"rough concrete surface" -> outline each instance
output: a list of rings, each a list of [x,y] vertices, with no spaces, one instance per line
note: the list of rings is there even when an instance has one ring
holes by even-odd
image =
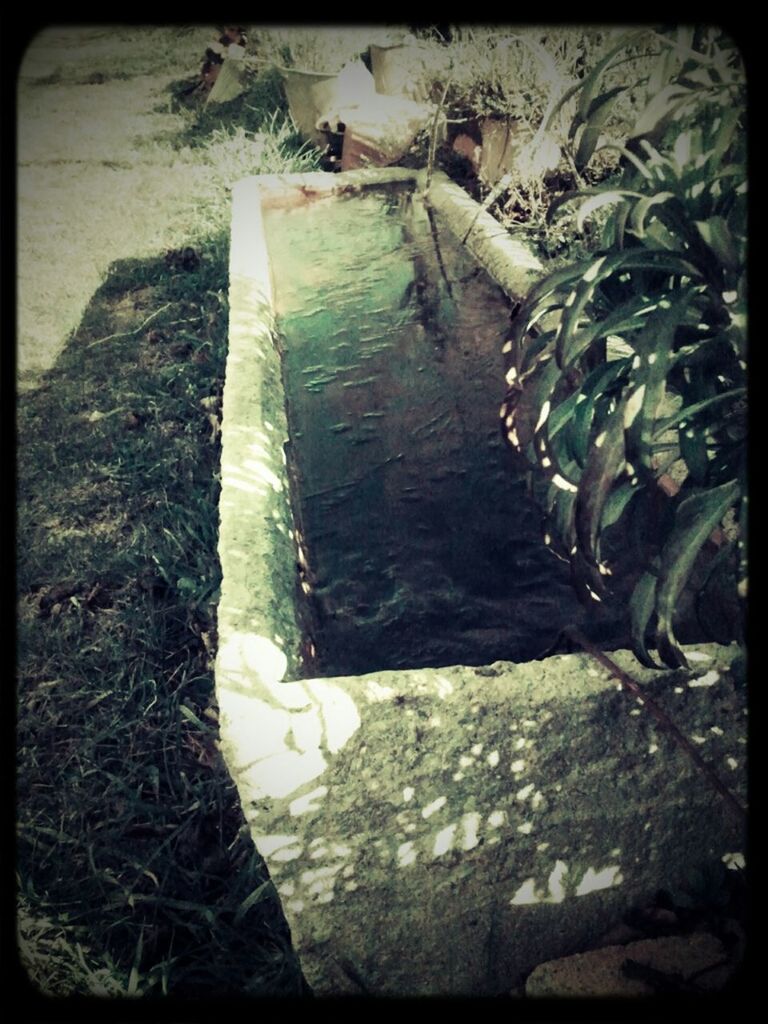
[[[566,655],[521,665],[501,663],[478,669],[456,667],[288,683],[264,677],[264,639],[232,635],[219,654],[218,682],[224,752],[237,783],[256,845],[266,860],[281,899],[307,979],[319,995],[360,991],[394,995],[475,995],[508,991],[538,963],[584,948],[626,910],[683,881],[691,868],[743,850],[743,828],[685,755],[616,685],[587,655]],[[633,657],[622,651],[613,655],[654,693],[719,774],[739,790],[744,787],[743,696],[725,670],[734,650],[709,646],[692,652],[697,672],[656,675],[632,667]]]

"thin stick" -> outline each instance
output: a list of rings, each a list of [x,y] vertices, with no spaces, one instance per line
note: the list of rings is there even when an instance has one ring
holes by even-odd
[[[508,188],[512,181],[512,174],[506,172],[492,189],[490,193],[479,207],[462,239],[462,245],[466,242],[476,223],[481,213],[487,210],[503,191]],[[505,230],[499,234],[507,234],[509,233]]]
[[[388,458],[374,465],[365,473],[360,477],[313,492],[301,495],[301,498],[305,500],[313,499],[350,487],[355,486],[366,481],[372,475],[380,469],[403,458],[403,452]]]
[[[647,708],[665,730],[670,733],[674,740],[705,775],[711,784],[725,798],[730,808],[736,812],[741,820],[746,819],[747,811],[745,807],[703,759],[663,709],[645,693],[638,683],[628,675],[612,660],[596,648],[574,627],[568,627],[564,632],[566,636],[576,642],[583,650],[594,658],[632,694],[639,699],[642,706]]]
[[[107,341],[123,337],[128,337],[139,333],[147,324],[161,313],[173,304],[169,302],[153,313],[138,327],[131,331],[113,334],[91,342],[86,348],[90,348]]]
[[[436,151],[437,132],[440,114],[442,113],[452,79],[450,75],[447,81],[441,98],[435,112],[432,126],[428,156],[427,172],[424,193],[428,192],[431,184]]]

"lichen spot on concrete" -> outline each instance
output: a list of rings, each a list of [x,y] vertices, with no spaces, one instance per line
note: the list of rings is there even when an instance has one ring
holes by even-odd
[[[561,903],[565,898],[565,891],[562,882],[568,871],[567,865],[562,860],[557,860],[555,866],[550,874],[548,881],[549,896],[546,902]]]
[[[714,685],[718,681],[720,677],[718,672],[712,669],[703,676],[691,680],[687,683],[690,688],[707,687]]]
[[[437,693],[440,698],[445,699],[453,693],[454,687],[450,680],[439,674],[435,679]]]
[[[369,700],[375,702],[379,702],[390,699],[395,695],[395,691],[390,687],[385,686],[374,680],[367,681],[367,692]]]
[[[255,841],[260,854],[266,859],[270,857],[274,860],[283,861],[293,860],[299,857],[302,851],[296,836],[284,834],[274,834],[258,837]]]
[[[704,652],[696,651],[686,651],[686,658],[690,661],[710,661],[712,656]]]
[[[723,855],[721,859],[729,870],[743,870],[746,866],[746,862],[743,853],[739,852],[730,852]]]
[[[461,848],[465,851],[472,849],[479,844],[478,829],[480,822],[480,814],[476,812],[468,812],[461,818],[463,837],[461,841]]]
[[[576,889],[575,896],[585,895],[591,892],[612,887],[622,883],[623,879],[618,865],[612,865],[597,871],[592,867],[588,868]]]
[[[320,705],[324,726],[324,744],[331,753],[336,753],[343,748],[349,739],[359,728],[361,724],[360,714],[354,701],[341,687],[332,683],[315,680],[306,684],[307,689]]]
[[[414,863],[417,857],[417,853],[414,847],[415,845],[413,841],[407,841],[399,846],[397,851],[398,865],[404,867]]]
[[[256,634],[236,633],[220,646],[217,658],[217,676],[225,683],[240,689],[247,687],[250,674],[255,673],[259,679],[263,675],[273,678],[281,679],[287,669],[287,659],[282,651],[268,638]]]
[[[423,818],[427,819],[446,804],[447,800],[446,796],[441,796],[423,808],[421,813]]]
[[[537,904],[540,900],[535,891],[535,878],[529,878],[524,881],[510,900],[510,905],[516,906],[523,905]]]
[[[289,806],[289,813],[293,816],[297,816],[320,809],[320,801],[328,792],[327,786],[319,786],[307,794],[292,801]]]
[[[436,858],[442,856],[452,848],[454,843],[454,838],[457,828],[457,823],[453,823],[448,826],[437,833],[433,848],[433,857]]]

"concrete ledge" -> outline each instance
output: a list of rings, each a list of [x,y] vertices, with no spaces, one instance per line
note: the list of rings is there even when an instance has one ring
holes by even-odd
[[[240,637],[221,652],[218,679],[224,753],[237,784],[257,848],[264,856],[283,904],[305,975],[317,994],[452,995],[508,992],[534,965],[587,947],[629,908],[650,901],[657,890],[678,885],[693,867],[743,850],[744,832],[720,797],[667,735],[587,655],[567,655],[521,665],[499,663],[479,669],[457,667],[268,685],[255,662],[259,654],[256,638]],[[615,652],[615,659],[648,687],[723,778],[742,793],[745,785],[744,698],[726,671],[736,649],[712,646],[686,650],[698,672],[654,673],[640,669],[628,652]]]
[[[439,213],[443,214],[456,237],[465,241],[466,247],[506,293],[514,299],[521,299],[526,293],[545,273],[545,267],[526,245],[513,237],[489,213],[485,211],[462,189],[443,174],[435,174],[428,195],[430,203]],[[421,171],[419,180],[423,187],[425,172]]]

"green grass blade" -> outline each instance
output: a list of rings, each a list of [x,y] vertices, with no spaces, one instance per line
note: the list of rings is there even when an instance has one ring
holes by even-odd
[[[259,884],[240,904],[234,918],[233,924],[237,926],[253,906],[272,895],[274,888],[271,878]]]

